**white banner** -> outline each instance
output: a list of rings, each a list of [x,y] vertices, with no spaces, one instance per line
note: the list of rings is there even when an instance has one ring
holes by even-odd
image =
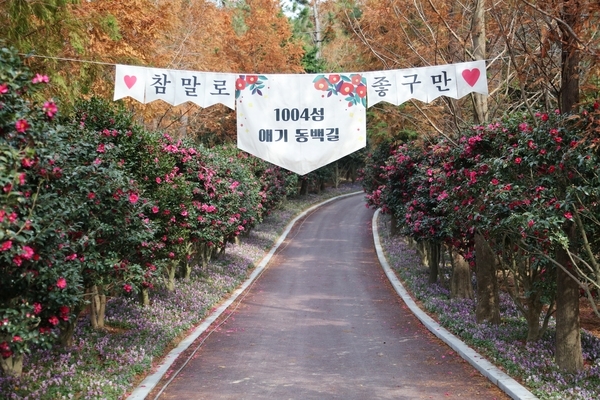
[[[359,74],[331,74],[327,75],[240,75],[236,81],[237,115],[238,134],[237,139],[239,148],[258,157],[299,174],[304,175],[364,147],[366,143],[366,79]]]
[[[142,67],[121,65],[117,65],[115,76],[114,101],[115,101],[125,97],[130,97],[142,103],[145,103],[145,90],[146,68]]]
[[[116,65],[114,101],[129,96],[145,104],[159,99],[175,106],[189,101],[205,108],[219,103],[235,110],[237,98],[237,139],[239,148],[272,163],[303,175],[358,150],[366,145],[366,108],[383,101],[398,105],[413,99],[428,103],[442,96],[458,99],[474,92],[488,95],[485,60],[463,63],[416,68],[358,73],[336,73],[313,75],[238,75],[227,73],[201,72]]]
[[[156,100],[161,100],[174,106],[189,102],[194,103],[202,107],[208,107],[215,104],[222,104],[235,110],[235,80],[238,75],[227,73],[217,73],[151,68],[121,65],[117,65],[115,75],[114,101],[126,97],[130,97],[142,103],[149,103]]]
[[[399,105],[411,99],[429,103],[441,96],[451,97],[457,99],[465,96],[473,92],[488,94],[485,60],[465,63],[396,70],[377,71],[364,73],[368,82],[368,106],[370,107],[382,101],[388,102],[395,105]]]

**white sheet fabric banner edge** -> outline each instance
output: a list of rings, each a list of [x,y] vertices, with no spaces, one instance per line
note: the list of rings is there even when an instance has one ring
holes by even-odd
[[[116,65],[114,95],[114,101],[128,97],[145,104],[159,99],[174,106],[190,102],[202,107],[222,104],[237,111],[237,136],[238,148],[274,164],[303,175],[366,146],[366,109],[382,101],[398,105],[410,100],[417,100],[428,103],[442,96],[458,99],[472,93],[488,94],[485,60],[461,63],[405,69],[348,73],[308,74],[241,74],[188,71],[121,65]]]
[[[238,148],[276,165],[281,166],[302,176],[366,146],[366,79],[359,74],[331,74],[327,76],[315,74],[313,75],[241,75],[236,79],[237,139]]]

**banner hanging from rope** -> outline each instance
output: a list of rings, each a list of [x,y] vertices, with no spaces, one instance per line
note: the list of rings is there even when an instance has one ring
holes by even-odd
[[[237,111],[237,132],[239,148],[274,164],[303,175],[364,147],[366,143],[366,109],[382,101],[397,105],[413,99],[429,103],[442,96],[458,99],[472,93],[488,94],[485,60],[463,63],[407,69],[351,73],[338,73],[307,75],[256,74],[242,75],[227,73],[203,72],[116,65],[114,100],[130,97],[143,103],[161,100],[175,106],[189,102],[205,107],[220,103]]]

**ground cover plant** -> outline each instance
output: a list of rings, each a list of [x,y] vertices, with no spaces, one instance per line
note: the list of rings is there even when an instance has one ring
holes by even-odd
[[[489,323],[477,323],[475,316],[475,301],[471,299],[451,298],[449,285],[452,268],[448,265],[441,268],[439,281],[431,285],[429,281],[429,272],[417,251],[402,235],[393,236],[389,234],[390,215],[380,215],[379,221],[382,246],[390,264],[413,298],[420,303],[422,308],[443,326],[523,385],[541,399],[583,399],[590,400],[600,398],[600,339],[589,332],[582,331],[582,346],[586,367],[577,373],[568,373],[561,370],[554,361],[555,337],[555,324],[551,321],[547,330],[539,340],[532,342],[526,342],[528,324],[509,295],[505,292],[500,293],[501,324],[497,325]]]
[[[158,285],[155,290],[150,292],[150,306],[143,307],[133,294],[123,293],[107,300],[105,329],[93,330],[88,318],[79,318],[73,337],[73,346],[66,348],[55,347],[48,349],[34,347],[29,355],[25,355],[23,373],[20,378],[0,376],[0,397],[8,399],[50,399],[95,398],[118,399],[132,391],[135,384],[165,352],[174,342],[203,319],[212,307],[238,286],[274,243],[286,225],[294,216],[311,205],[336,195],[359,190],[358,186],[346,185],[337,189],[331,188],[317,195],[313,194],[290,200],[276,209],[237,244],[229,243],[223,256],[211,260],[207,266],[195,265],[189,279],[178,281],[174,290],[169,292],[164,285]]]

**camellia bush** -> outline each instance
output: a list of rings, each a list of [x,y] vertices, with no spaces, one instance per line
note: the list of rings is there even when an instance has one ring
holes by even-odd
[[[474,265],[473,236],[476,231],[482,234],[495,253],[504,279],[505,287],[528,322],[528,341],[538,340],[546,329],[554,304],[556,268],[566,268],[571,277],[579,282],[582,293],[592,297],[592,292],[598,288],[600,244],[598,237],[600,206],[600,192],[598,148],[599,107],[597,101],[576,115],[563,115],[558,112],[516,115],[486,126],[476,126],[454,142],[443,140],[426,151],[419,151],[419,146],[400,146],[386,162],[378,167],[387,174],[386,182],[368,190],[372,204],[393,210],[396,216],[404,215],[404,234],[414,237],[417,230],[421,240],[444,240],[446,244],[461,248],[466,258]],[[556,256],[560,250],[568,251],[570,262],[563,266]],[[540,315],[545,309],[546,314],[540,327]]]
[[[2,49],[0,53],[0,280],[0,358],[4,372],[17,376],[21,375],[23,355],[34,346],[71,345],[76,322],[82,317],[89,318],[93,328],[103,329],[106,297],[138,293],[142,302],[148,304],[148,291],[158,284],[173,291],[176,276],[187,277],[195,264],[202,264],[204,259],[223,253],[226,245],[254,226],[296,188],[297,177],[265,164],[258,168],[248,166],[258,164],[251,156],[229,149],[205,149],[188,140],[175,139],[165,134],[150,132],[135,124],[131,115],[120,106],[95,98],[77,103],[73,115],[61,116],[54,100],[37,102],[40,88],[49,83],[48,76],[30,73],[13,50]]]
[[[48,77],[30,73],[13,50],[0,49],[0,187],[0,288],[0,358],[3,369],[7,374],[20,375],[22,366],[22,357],[33,344],[48,345],[52,342],[52,334],[60,323],[72,319],[72,308],[79,303],[83,279],[79,268],[67,248],[61,245],[70,241],[68,234],[70,229],[64,216],[70,212],[70,205],[66,204],[59,194],[52,191],[52,186],[57,181],[65,179],[60,168],[54,164],[49,138],[60,134],[62,128],[56,122],[58,108],[54,101],[36,102],[32,101],[40,87],[48,83]]]

